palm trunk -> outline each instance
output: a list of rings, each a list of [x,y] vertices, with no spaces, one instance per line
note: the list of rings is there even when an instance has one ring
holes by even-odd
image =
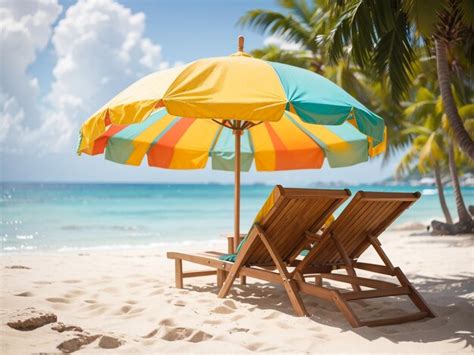
[[[456,106],[451,88],[451,84],[447,54],[447,43],[441,39],[435,39],[436,51],[437,71],[440,90],[445,111],[450,124],[454,132],[455,138],[459,146],[470,159],[474,161],[474,142],[465,128],[462,121]]]
[[[436,184],[439,198],[441,207],[444,215],[445,217],[446,223],[452,225],[453,223],[449,210],[447,206],[446,201],[444,194],[444,188],[441,179],[440,172],[438,164],[435,161],[433,164],[433,168],[435,175]]]
[[[471,217],[467,210],[463,199],[462,192],[460,187],[457,169],[455,161],[453,142],[451,140],[449,143],[449,150],[448,154],[449,162],[449,166],[451,177],[453,184],[453,188],[455,196],[457,212],[458,212],[459,220],[460,224],[470,223]]]

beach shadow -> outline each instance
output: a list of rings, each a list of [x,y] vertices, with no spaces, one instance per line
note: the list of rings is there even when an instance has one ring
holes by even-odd
[[[448,341],[452,343],[464,343],[464,348],[474,347],[474,312],[468,295],[474,292],[474,278],[468,275],[462,274],[454,275],[449,278],[439,278],[416,274],[408,274],[407,278],[416,280],[415,286],[436,314],[436,318],[426,318],[420,321],[388,326],[352,328],[333,303],[307,295],[302,295],[303,301],[312,318],[316,323],[339,328],[343,331],[352,331],[369,340],[384,338],[394,343],[404,342],[427,343],[443,341]],[[242,286],[236,282],[227,298],[252,306],[249,311],[255,308],[263,310],[272,310],[294,316],[293,310],[283,287],[267,283],[255,282]],[[413,305],[406,296],[350,302],[360,319],[373,318],[374,313],[380,317],[387,317],[417,311]],[[191,286],[185,287],[194,291],[218,294],[218,287],[214,284],[208,284],[203,286]],[[396,313],[390,315],[391,310]],[[366,313],[372,315],[367,318]]]

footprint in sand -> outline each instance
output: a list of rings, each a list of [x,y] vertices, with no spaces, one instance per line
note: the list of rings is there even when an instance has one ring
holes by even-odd
[[[256,343],[252,343],[246,346],[245,347],[251,351],[257,351],[263,347],[264,345],[263,343],[259,342],[254,342]]]
[[[100,290],[100,291],[111,294],[116,294],[118,291],[119,290],[115,287],[106,287],[108,288],[104,288]]]
[[[159,329],[157,328],[153,330],[146,335],[141,338],[143,338],[148,339],[153,337],[158,333]]]
[[[64,303],[66,304],[71,302],[70,300],[63,298],[47,298],[46,301],[53,303]]]
[[[37,281],[33,282],[34,284],[43,285],[47,285],[52,284],[52,282],[46,281]]]
[[[138,302],[134,300],[128,300],[124,302],[127,304],[132,305],[134,305],[138,303]]]
[[[230,300],[226,300],[222,303],[226,306],[234,310],[238,309],[237,308],[234,302],[235,301]]]
[[[121,307],[119,311],[114,314],[119,315],[120,315],[129,313],[132,308],[130,305],[126,305],[122,307]]]
[[[162,326],[174,326],[175,324],[173,320],[169,318],[164,318],[166,319],[163,319],[158,323]]]
[[[211,312],[219,314],[230,314],[234,312],[234,309],[229,308],[225,306],[219,306],[211,310]]]
[[[64,280],[61,282],[71,284],[79,283],[83,282],[80,280],[73,279],[69,280]]]
[[[250,329],[246,328],[239,328],[235,327],[237,328],[233,328],[229,330],[229,331],[230,334],[235,333],[243,333],[241,332],[245,333],[249,332]]]
[[[64,295],[65,298],[74,298],[81,295],[85,293],[85,291],[83,290],[74,290],[69,292]]]
[[[34,295],[34,294],[28,291],[24,292],[20,293],[14,295],[16,296],[21,297],[33,297]]]
[[[157,290],[156,290],[150,293],[148,296],[151,296],[160,295],[164,293],[164,290],[160,289],[159,289]]]
[[[208,340],[213,336],[205,332],[189,328],[179,327],[174,328],[166,327],[162,327],[159,331],[161,338],[168,341],[180,341],[182,340],[195,343]]]
[[[129,311],[128,313],[134,315],[135,315],[144,311],[146,309],[142,307],[138,308],[135,308]]]
[[[89,312],[89,314],[95,316],[100,315],[104,313],[110,309],[106,306],[101,305],[97,305],[98,307],[93,310]]]
[[[183,301],[179,300],[177,301],[172,305],[180,307],[185,307],[186,305],[187,304]]]
[[[97,303],[97,301],[96,300],[88,299],[83,301],[86,303],[93,304]]]
[[[219,320],[204,320],[203,323],[204,324],[217,325],[219,325],[223,322]]]

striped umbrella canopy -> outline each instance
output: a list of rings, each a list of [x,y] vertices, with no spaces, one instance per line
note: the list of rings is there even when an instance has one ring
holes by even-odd
[[[236,154],[234,142],[234,132],[225,125],[209,120],[180,117],[169,114],[164,107],[152,113],[147,119],[139,123],[127,125],[119,125],[111,124],[104,134],[95,141],[91,154],[93,155],[105,153],[105,158],[117,163],[140,166],[146,154],[149,166],[171,169],[205,169],[210,157],[212,169],[234,171]],[[383,151],[384,145],[373,146],[372,140],[358,130],[349,122],[336,126],[315,125],[304,122],[295,114],[287,112],[281,120],[274,122],[264,122],[242,131],[240,154],[240,171],[248,171],[254,162],[257,171],[268,171],[306,169],[320,169],[326,158],[330,167],[344,167],[364,162]]]
[[[244,40],[240,35],[238,52],[230,56],[198,60],[181,67],[153,73],[137,81],[108,102],[83,124],[80,131],[79,153],[98,154],[105,151],[107,160],[138,166],[146,154],[150,166],[174,169],[203,169],[210,156],[213,169],[234,170],[235,188],[234,244],[236,248],[240,237],[240,170],[248,170],[255,159],[255,168],[262,171],[320,168],[326,156],[330,167],[348,166],[362,162],[385,149],[385,127],[383,119],[371,111],[334,83],[313,72],[288,65],[253,58],[243,51]]]

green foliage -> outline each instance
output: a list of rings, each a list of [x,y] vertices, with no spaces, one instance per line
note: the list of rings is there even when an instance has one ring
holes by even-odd
[[[298,43],[301,49],[293,50],[284,50],[273,44],[253,51],[252,55],[263,59],[290,64],[318,72],[335,82],[384,119],[388,130],[389,143],[385,158],[390,158],[397,150],[408,149],[399,167],[399,172],[416,169],[425,172],[430,171],[430,159],[435,159],[441,167],[446,160],[446,146],[450,133],[450,127],[442,127],[444,110],[437,79],[436,60],[432,46],[434,37],[449,40],[450,58],[454,58],[451,77],[455,99],[469,132],[474,133],[473,102],[473,87],[474,29],[470,24],[474,15],[474,0],[314,0],[278,0],[282,11],[272,11],[261,9],[248,11],[239,21],[242,25],[249,26],[263,33],[278,35],[288,41]],[[466,164],[462,154],[457,152],[459,164]]]

